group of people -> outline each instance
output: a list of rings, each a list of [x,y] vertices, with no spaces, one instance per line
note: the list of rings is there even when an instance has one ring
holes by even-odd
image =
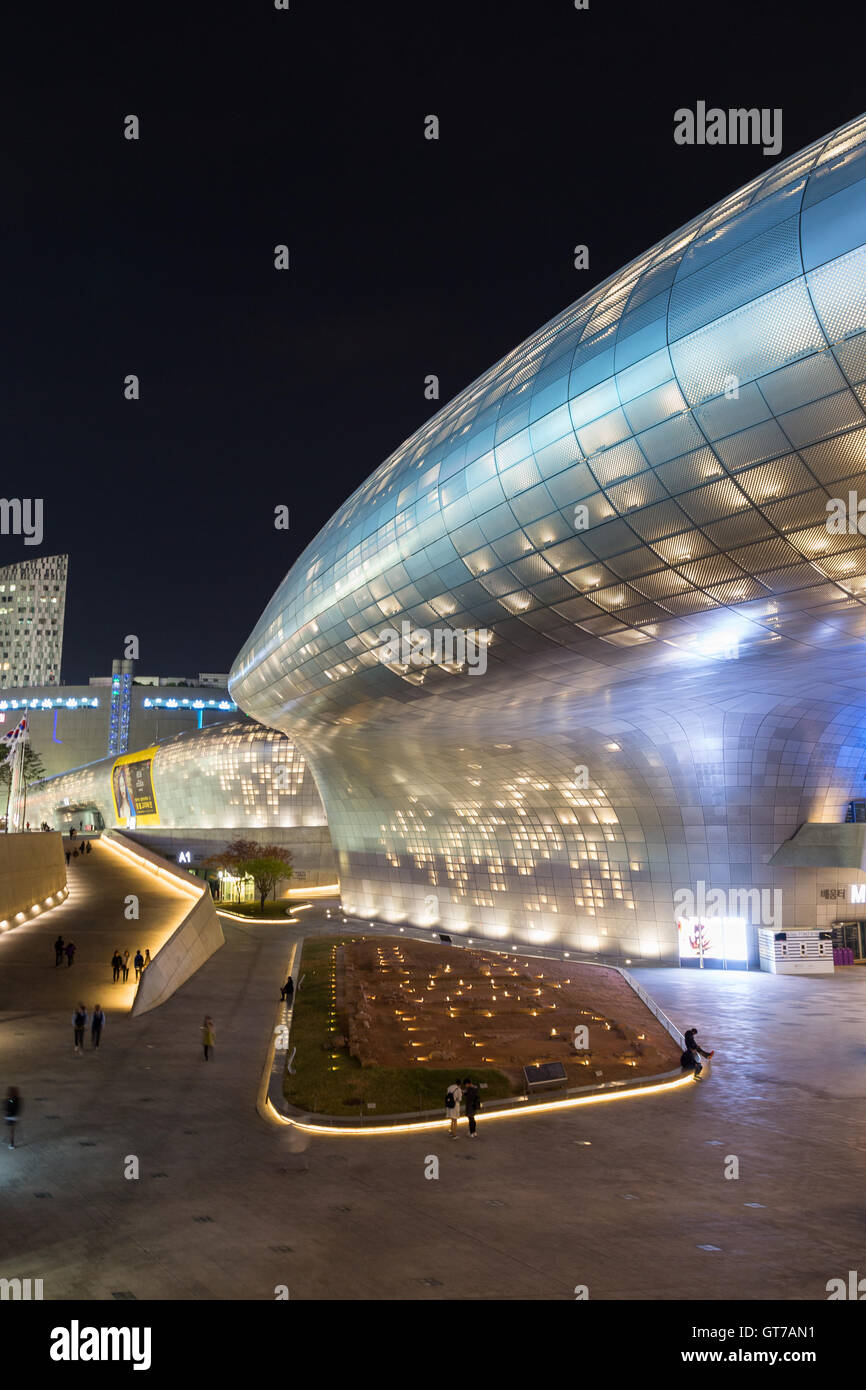
[[[79,857],[83,858],[92,852],[91,842],[88,840],[82,842],[80,849],[67,849],[65,852],[66,863],[68,868],[72,857],[78,858]]]
[[[117,948],[111,957],[112,978],[115,983],[122,977],[122,982],[126,982],[128,978],[130,953],[128,949],[121,954]],[[150,949],[147,947],[143,956],[139,947],[133,960],[136,983],[140,980],[142,973],[151,963]]]
[[[465,1078],[462,1082],[458,1079],[448,1087],[445,1099],[445,1114],[450,1123],[449,1138],[457,1138],[457,1123],[460,1116],[461,1104],[463,1104],[469,1127],[469,1137],[473,1138],[477,1136],[476,1115],[481,1106],[479,1089],[470,1078]]]
[[[85,1004],[80,1001],[72,1014],[72,1022],[74,1037],[74,1052],[79,1055],[83,1052],[85,1030],[88,1023],[88,1016]],[[98,1050],[103,1029],[105,1025],[105,1013],[97,1002],[90,1017],[91,1045]]]
[[[65,956],[68,968],[73,964],[76,950],[76,945],[73,941],[65,942],[61,934],[59,935],[54,944],[55,954],[55,967],[62,965]]]

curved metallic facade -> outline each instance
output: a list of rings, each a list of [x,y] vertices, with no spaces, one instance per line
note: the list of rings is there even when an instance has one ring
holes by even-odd
[[[312,762],[338,855],[344,901],[349,910],[503,937],[567,941],[579,949],[660,959],[677,953],[672,894],[702,881],[714,888],[783,886],[789,925],[806,909],[767,861],[804,820],[839,820],[845,800],[863,788],[866,705],[866,540],[856,527],[828,530],[828,502],[866,492],[866,118],[861,118],[772,169],[638,258],[541,329],[432,418],[360,487],[316,537],[283,581],[234,664],[229,690],[248,714],[290,733]],[[442,659],[417,665],[386,652],[390,632],[488,631],[485,672]]]
[[[152,779],[160,829],[237,829],[319,827],[327,825],[324,809],[306,759],[291,740],[277,732],[243,721],[237,721],[177,735],[156,746],[152,763]],[[27,813],[32,824],[62,822],[65,805],[96,807],[109,828],[126,824],[118,819],[113,795],[111,774],[116,758],[109,757],[35,784],[28,790]]]

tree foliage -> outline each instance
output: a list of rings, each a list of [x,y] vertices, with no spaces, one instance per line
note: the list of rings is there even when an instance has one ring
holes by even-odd
[[[26,786],[43,779],[46,775],[40,756],[29,741],[24,744],[24,777]],[[0,786],[8,788],[11,784],[12,767],[8,764],[4,764],[0,769]]]
[[[290,879],[293,873],[291,852],[283,846],[266,844],[241,838],[226,845],[223,850],[215,853],[206,861],[208,866],[230,872],[241,877],[252,877],[262,912],[267,898],[274,895],[278,883]]]

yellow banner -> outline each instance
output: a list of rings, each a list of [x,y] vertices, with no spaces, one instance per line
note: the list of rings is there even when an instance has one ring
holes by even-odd
[[[158,826],[160,821],[153,782],[153,758],[158,748],[152,747],[133,753],[125,754],[117,758],[112,767],[112,789],[117,820],[120,825],[132,828],[137,825]]]

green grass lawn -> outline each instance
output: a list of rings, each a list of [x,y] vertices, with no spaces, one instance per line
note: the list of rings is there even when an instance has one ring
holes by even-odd
[[[224,910],[228,913],[250,917],[279,918],[291,915],[292,905],[288,900],[267,900],[263,913],[258,902],[232,903],[215,902],[216,911]]]
[[[289,1051],[297,1049],[293,1064],[297,1074],[284,1076],[284,1093],[288,1103],[311,1112],[343,1117],[362,1114],[369,1117],[441,1108],[444,1118],[444,1097],[448,1086],[456,1079],[457,1068],[403,1067],[363,1067],[343,1049],[333,1053],[328,1045],[330,1032],[346,1033],[346,1019],[335,1016],[332,1010],[332,948],[360,938],[347,936],[304,940],[301,960],[295,971],[296,980],[304,976],[303,988],[296,994]],[[490,1068],[472,1068],[473,1080],[486,1084],[481,1101],[488,1101],[517,1093],[504,1074]],[[374,1103],[376,1109],[368,1109],[368,1102]]]

